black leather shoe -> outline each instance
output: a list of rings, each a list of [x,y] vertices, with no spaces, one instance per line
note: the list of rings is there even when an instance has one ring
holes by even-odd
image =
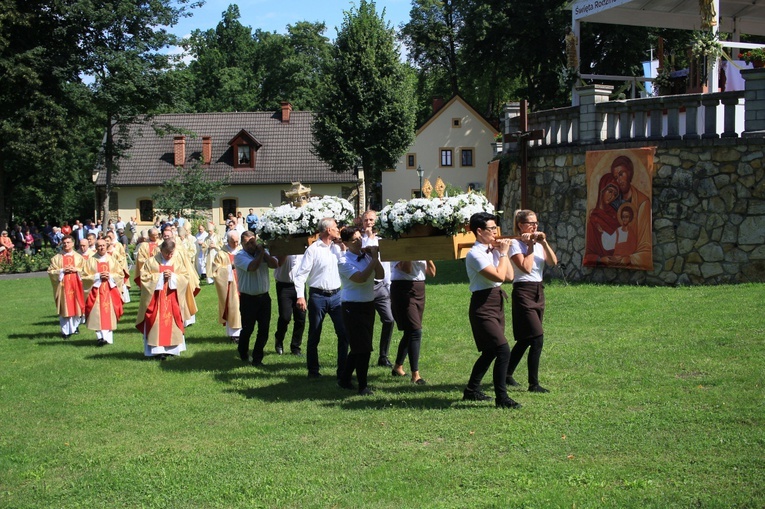
[[[318,372],[309,372],[308,374],[308,378],[311,379],[317,379],[322,378],[322,374]]]
[[[511,376],[507,376],[506,379],[506,385],[516,387],[521,385]]]
[[[292,350],[291,355],[298,357],[304,357],[304,356],[300,350],[296,350],[298,351],[293,351]]]
[[[497,400],[495,404],[497,408],[503,408],[518,409],[522,408],[522,405],[508,397],[507,399]]]
[[[372,395],[374,394],[372,390],[368,387],[362,388],[364,389],[359,390],[358,394],[362,396],[367,396]]]
[[[378,360],[378,366],[385,367],[393,367],[393,365],[387,357],[380,357]]]
[[[283,346],[281,345],[276,345],[275,350],[278,355],[282,355],[283,353]]]
[[[549,393],[550,391],[543,387],[539,385],[535,385],[533,386],[529,386],[528,392],[542,393]]]
[[[427,385],[427,381],[425,379],[421,378],[418,379],[412,382],[413,384],[418,385]]]
[[[239,353],[240,359],[244,362],[249,362],[249,355],[247,354],[242,354],[241,352]]]
[[[253,360],[252,365],[255,367],[260,367],[264,366],[264,362],[263,364],[262,360]]]
[[[467,389],[466,388],[463,392],[463,400],[470,401],[486,401],[494,399],[477,389],[474,391]]]
[[[350,382],[343,382],[338,380],[337,384],[340,388],[348,390],[354,390],[357,388]]]

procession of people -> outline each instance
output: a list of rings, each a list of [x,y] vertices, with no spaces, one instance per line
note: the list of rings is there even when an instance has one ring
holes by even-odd
[[[391,377],[408,377],[415,386],[429,385],[420,372],[426,278],[437,276],[433,260],[381,261],[376,228],[377,212],[368,209],[353,225],[339,226],[332,216],[320,220],[317,238],[302,254],[274,256],[257,236],[257,218],[251,210],[246,220],[230,215],[222,241],[213,222],[199,225],[195,236],[176,220],[168,220],[137,234],[133,217],[127,225],[120,219],[102,231],[88,220],[60,238],[60,252],[54,256],[48,269],[63,339],[79,333],[81,323],[95,332],[97,347],[114,344],[114,333],[130,298],[130,259],[140,296],[135,326],[142,335],[144,356],[164,360],[186,351],[186,330],[195,323],[198,310],[196,299],[203,280],[215,288],[218,300],[216,320],[224,328],[220,335],[235,344],[240,359],[256,367],[263,366],[271,319],[271,270],[274,274],[278,313],[274,342],[275,354],[284,355],[289,323],[294,327],[289,342],[289,354],[305,359],[308,378],[323,377],[318,349],[326,316],[333,322],[337,349],[335,374],[339,388],[356,390],[361,397],[373,394],[367,378],[372,354],[375,316],[382,322],[376,365],[391,369]],[[494,401],[498,408],[521,408],[520,404],[508,397],[507,386],[519,386],[513,375],[527,349],[529,392],[550,392],[539,384],[539,364],[543,342],[542,320],[544,315],[543,268],[558,261],[532,210],[518,210],[513,219],[515,236],[498,237],[498,217],[484,211],[472,215],[469,226],[476,239],[465,261],[471,296],[465,310],[479,355],[463,393],[463,400]],[[512,281],[512,327],[515,344],[511,349],[505,333],[505,300],[509,299],[501,285]],[[481,390],[482,379],[493,363],[494,399]],[[402,333],[393,363],[388,357],[394,327]],[[135,245],[132,258],[126,248],[124,229],[129,226]],[[3,231],[4,252],[13,250],[13,243]],[[307,322],[308,330],[305,357],[301,346]]]

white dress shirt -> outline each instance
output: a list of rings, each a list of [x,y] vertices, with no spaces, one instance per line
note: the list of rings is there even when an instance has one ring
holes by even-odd
[[[477,241],[466,256],[466,268],[470,283],[469,288],[471,292],[493,288],[501,285],[502,283],[489,280],[480,273],[480,271],[491,265],[498,266],[499,262],[499,250],[493,249],[487,253],[488,246]]]
[[[338,263],[343,251],[334,243],[326,245],[320,238],[308,247],[300,264],[294,272],[293,278],[298,299],[305,297],[305,285],[327,291],[337,290],[342,285],[338,271]]]
[[[295,270],[300,264],[303,258],[303,255],[287,255],[283,263],[274,271],[274,277],[277,282],[284,283],[293,283],[293,275]]]
[[[341,257],[337,267],[342,281],[341,300],[344,302],[370,302],[374,300],[374,272],[370,273],[369,277],[362,283],[355,282],[350,279],[355,273],[364,271],[372,261],[369,255],[357,255],[347,250],[345,255]]]

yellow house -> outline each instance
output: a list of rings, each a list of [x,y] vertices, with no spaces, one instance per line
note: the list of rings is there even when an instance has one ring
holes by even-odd
[[[335,172],[312,152],[312,113],[294,111],[286,101],[278,112],[167,114],[154,116],[151,120],[153,124],[189,134],[178,136],[158,134],[147,122],[130,125],[131,146],[119,163],[119,172],[112,177],[113,189],[110,199],[110,217],[136,218],[139,230],[153,225],[156,214],[152,197],[175,173],[174,168],[202,162],[206,173],[213,181],[227,177],[229,185],[213,203],[198,204],[199,210],[205,210],[222,232],[227,214],[241,212],[245,218],[251,208],[258,214],[285,201],[285,194],[296,180],[313,189],[311,195],[330,195],[344,197],[356,203],[364,182],[353,171]],[[96,180],[97,191],[104,193],[105,177],[103,170]]]
[[[459,95],[455,95],[447,102],[434,100],[434,113],[417,131],[415,141],[400,159],[394,169],[382,172],[382,190],[383,206],[387,200],[409,199],[417,195],[419,188],[418,166],[423,170],[423,179],[428,179],[433,185],[439,176],[444,182],[465,190],[471,187],[481,190],[485,188],[488,163],[494,158],[496,151],[494,141],[499,131],[463,99]]]

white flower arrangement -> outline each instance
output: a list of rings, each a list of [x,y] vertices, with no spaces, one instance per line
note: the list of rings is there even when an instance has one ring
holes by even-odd
[[[377,228],[382,237],[395,239],[408,232],[417,224],[428,225],[442,231],[447,235],[453,235],[465,231],[470,218],[474,213],[481,212],[494,213],[494,207],[482,194],[473,192],[440,199],[416,198],[408,201],[400,200],[395,203],[389,202],[378,215]]]
[[[258,236],[264,240],[269,240],[286,237],[291,235],[312,234],[317,233],[319,222],[326,217],[333,217],[339,225],[350,223],[356,215],[353,206],[345,199],[327,195],[322,197],[313,197],[303,206],[299,208],[291,204],[282,205],[265,212],[260,219],[257,229]]]

